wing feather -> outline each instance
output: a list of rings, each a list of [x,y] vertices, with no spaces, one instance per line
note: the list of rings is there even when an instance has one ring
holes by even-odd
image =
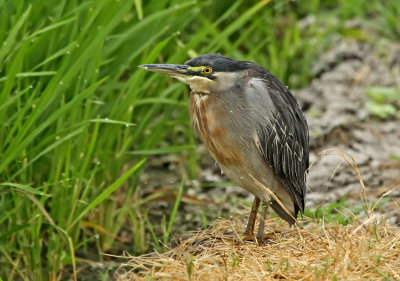
[[[295,208],[295,216],[299,211],[304,212],[305,198],[306,190],[305,179],[309,163],[309,138],[307,122],[302,111],[294,97],[288,89],[274,76],[266,70],[261,68],[258,71],[257,83],[250,81],[250,85],[253,89],[256,95],[264,95],[264,103],[258,102],[252,104],[256,109],[258,116],[256,125],[258,140],[258,145],[261,152],[269,165],[274,168],[275,173],[279,176],[283,185],[293,200]]]

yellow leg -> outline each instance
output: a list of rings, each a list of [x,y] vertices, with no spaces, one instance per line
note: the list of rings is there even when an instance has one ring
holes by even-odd
[[[259,241],[263,240],[264,236],[264,226],[268,211],[269,203],[263,201],[262,215],[261,215],[258,232],[256,237]]]
[[[252,207],[252,208],[250,213],[248,222],[245,233],[244,234],[244,240],[253,240],[254,238],[254,230],[255,222],[258,210],[260,203],[260,199],[257,197],[256,196],[253,202]]]

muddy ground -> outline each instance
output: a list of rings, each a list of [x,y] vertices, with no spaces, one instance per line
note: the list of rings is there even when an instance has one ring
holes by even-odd
[[[364,182],[369,200],[375,203],[382,194],[400,185],[400,123],[399,114],[380,120],[367,109],[366,104],[370,99],[366,93],[372,87],[380,87],[392,89],[400,89],[400,46],[383,40],[374,44],[345,39],[339,39],[331,51],[326,52],[312,70],[314,78],[310,86],[304,89],[292,91],[305,111],[309,126],[312,168],[310,168],[307,181],[308,189],[306,207],[313,209],[340,200],[345,196],[350,205],[361,205],[362,188],[356,173],[339,154],[344,153],[349,159],[354,158],[360,174]],[[229,183],[199,141],[200,175],[199,180],[186,182],[186,188],[177,218],[174,224],[174,234],[178,236],[182,231],[195,229],[219,216],[226,217],[244,212],[243,208],[248,209],[254,197],[249,193]],[[148,163],[142,178],[141,189],[144,195],[160,191],[171,189],[171,196],[151,203],[154,225],[159,224],[163,215],[169,216],[176,193],[176,188],[180,182],[185,170],[185,160],[180,156],[154,156]],[[400,225],[400,187],[390,193],[389,198],[385,200],[379,210],[387,215],[388,221],[392,224]],[[399,104],[394,105],[399,111]]]

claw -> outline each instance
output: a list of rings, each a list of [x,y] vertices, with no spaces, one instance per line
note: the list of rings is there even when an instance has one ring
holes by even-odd
[[[242,238],[243,241],[254,241],[254,234],[252,233],[247,233],[245,232]]]

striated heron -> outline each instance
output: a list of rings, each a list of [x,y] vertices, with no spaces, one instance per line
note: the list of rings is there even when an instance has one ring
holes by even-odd
[[[306,185],[306,175],[309,164],[309,136],[307,122],[301,109],[288,88],[266,69],[252,62],[239,61],[217,54],[206,54],[187,61],[184,65],[162,64],[150,64],[138,66],[149,71],[167,74],[189,85],[191,89],[189,109],[192,127],[202,140],[208,150],[226,175],[235,183],[255,195],[245,234],[245,239],[254,239],[254,227],[260,200],[263,204],[257,239],[262,239],[264,235],[264,224],[269,204],[281,218],[294,225],[299,211],[303,214],[305,205]]]

